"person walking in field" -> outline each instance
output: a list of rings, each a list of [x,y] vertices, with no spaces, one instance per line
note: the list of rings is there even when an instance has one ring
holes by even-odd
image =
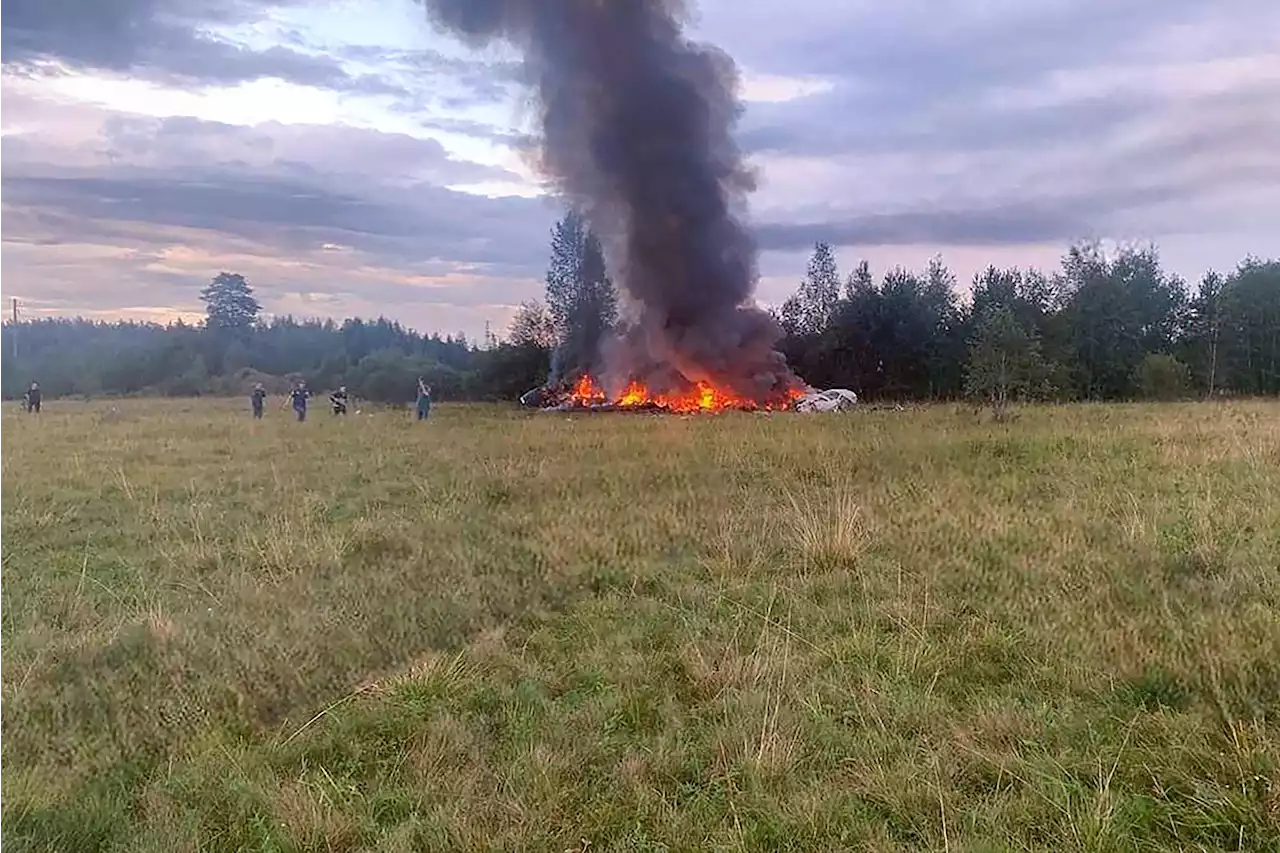
[[[290,394],[290,400],[298,422],[302,422],[306,420],[307,404],[309,394],[304,381],[300,381]]]
[[[24,395],[24,403],[26,410],[30,414],[39,414],[41,406],[41,391],[37,382],[33,381]]]
[[[424,383],[423,379],[419,376],[416,405],[416,412],[417,420],[423,420],[428,418],[431,405],[431,390],[429,386]]]
[[[330,394],[330,400],[333,414],[336,416],[345,415],[347,412],[348,394],[345,384],[336,391]]]
[[[251,400],[252,412],[254,419],[263,419],[265,402],[267,394],[261,382],[255,384],[251,394]]]

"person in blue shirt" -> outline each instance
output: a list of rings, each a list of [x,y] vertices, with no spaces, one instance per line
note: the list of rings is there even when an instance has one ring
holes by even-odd
[[[309,394],[304,381],[300,381],[290,394],[290,398],[296,417],[299,422],[305,421]]]

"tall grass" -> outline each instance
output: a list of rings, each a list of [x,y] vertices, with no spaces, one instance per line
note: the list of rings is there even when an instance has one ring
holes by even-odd
[[[105,405],[51,402],[37,419],[6,410],[3,425],[3,842],[15,850],[619,850],[1268,850],[1280,846],[1280,410],[1271,404],[1027,408],[1014,422],[988,423],[946,407],[840,415],[570,416],[442,405],[424,425],[392,411],[296,424],[274,411],[257,424],[230,402],[142,402]]]

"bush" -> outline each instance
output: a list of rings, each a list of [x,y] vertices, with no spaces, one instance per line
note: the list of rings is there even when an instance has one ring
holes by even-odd
[[[1151,353],[1145,356],[1136,369],[1135,380],[1142,399],[1171,401],[1181,399],[1187,395],[1191,384],[1191,375],[1188,366],[1171,355]]]

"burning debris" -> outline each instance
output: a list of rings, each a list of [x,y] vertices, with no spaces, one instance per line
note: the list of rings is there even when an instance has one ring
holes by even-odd
[[[533,389],[520,398],[521,405],[552,411],[647,411],[681,413],[736,411],[767,411],[790,410],[805,413],[840,412],[851,411],[859,405],[857,394],[851,390],[838,388],[822,390],[795,391],[783,402],[761,404],[754,400],[729,394],[707,383],[696,383],[691,390],[683,394],[655,394],[641,383],[634,381],[628,384],[620,395],[611,398],[594,380],[584,374],[572,387],[557,392],[545,387]]]
[[[520,399],[523,404],[558,411],[586,410],[595,411],[645,411],[679,413],[683,414],[704,412],[743,411],[770,411],[790,408],[793,402],[801,396],[800,391],[783,401],[762,403],[756,400],[731,393],[705,382],[696,383],[682,393],[656,393],[637,380],[629,382],[620,394],[611,397],[589,376],[584,375],[570,388],[558,394],[548,389],[535,389]]]
[[[433,21],[475,44],[502,38],[522,50],[527,78],[535,86],[541,113],[543,169],[602,238],[624,296],[624,319],[616,334],[601,347],[597,382],[570,390],[552,403],[688,411],[786,408],[808,390],[775,348],[783,334],[775,319],[751,301],[758,275],[756,245],[740,219],[752,181],[730,132],[740,110],[734,61],[714,47],[692,43],[682,34],[681,4],[675,0],[424,0]]]

